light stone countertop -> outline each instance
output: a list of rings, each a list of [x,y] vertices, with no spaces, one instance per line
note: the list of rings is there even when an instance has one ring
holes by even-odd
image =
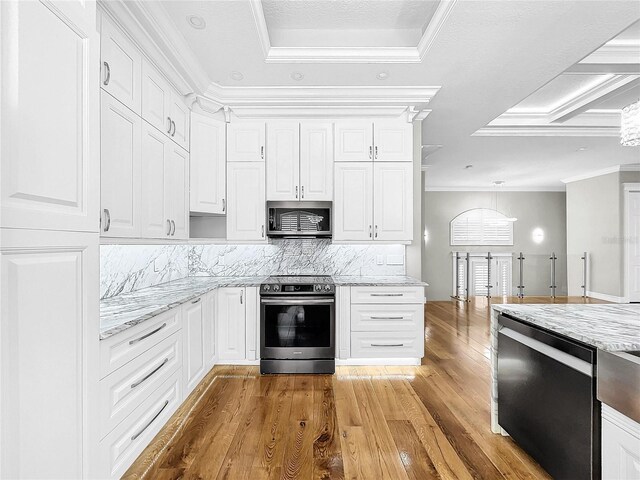
[[[523,321],[603,350],[613,351],[640,350],[640,304],[503,304],[493,305],[493,309],[514,317]]]
[[[268,276],[242,277],[193,276],[119,295],[104,299],[100,301],[100,340],[110,337],[162,313],[178,306],[217,288],[228,287],[249,287],[258,286],[266,280]],[[426,284],[415,278],[404,276],[334,276],[333,279],[336,286],[360,285],[365,286],[400,286],[405,285],[426,286]]]

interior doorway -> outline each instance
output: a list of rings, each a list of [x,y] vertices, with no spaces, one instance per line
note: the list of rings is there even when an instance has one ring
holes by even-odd
[[[469,268],[467,269],[466,262],[466,252],[460,252],[460,258],[458,262],[458,274],[455,276],[456,262],[456,252],[452,252],[454,277],[453,291],[452,295],[456,296],[456,278],[458,283],[458,295],[464,296],[467,283],[467,270],[469,271],[470,280],[468,296],[487,296],[489,292],[492,297],[501,296],[512,296],[512,253],[493,253],[490,262],[487,258],[487,253],[471,253],[469,259]]]

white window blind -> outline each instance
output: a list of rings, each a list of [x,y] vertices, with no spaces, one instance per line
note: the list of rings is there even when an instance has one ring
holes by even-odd
[[[450,226],[450,239],[451,245],[513,245],[513,221],[498,211],[489,209],[473,209],[462,213],[452,220]]]

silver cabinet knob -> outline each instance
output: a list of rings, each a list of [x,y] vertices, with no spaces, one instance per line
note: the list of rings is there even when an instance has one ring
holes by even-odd
[[[109,84],[110,80],[110,67],[108,63],[109,62],[104,61],[103,64],[105,68],[105,78],[103,82],[103,85],[107,86]]]
[[[172,121],[170,117],[167,117],[168,126],[167,130],[167,134],[171,134],[172,125]]]
[[[174,236],[175,234],[176,227],[175,226],[175,221],[173,220],[171,220],[172,229],[171,236]]]
[[[298,199],[298,186],[296,186],[295,189],[295,198]]]
[[[171,222],[168,218],[167,221],[167,231],[166,235],[169,236],[171,235]]]
[[[106,208],[102,211],[104,211],[105,219],[105,223],[104,232],[108,232],[111,222],[110,216],[110,212],[108,208]]]
[[[222,212],[224,213],[226,210],[226,200],[224,199],[222,199]]]
[[[264,159],[264,146],[261,146],[261,159]]]

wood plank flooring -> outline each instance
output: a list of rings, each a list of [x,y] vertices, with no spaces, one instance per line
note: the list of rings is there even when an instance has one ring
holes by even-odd
[[[257,367],[218,366],[211,371],[124,476],[128,479],[373,479],[545,479],[550,477],[509,438],[492,434],[489,427],[490,366],[489,361],[489,309],[483,297],[470,303],[428,302],[425,312],[425,357],[420,367],[338,367],[335,376],[260,376]],[[551,303],[549,297],[529,297],[524,299],[500,299],[514,303]],[[556,303],[584,303],[583,298],[557,298]]]

